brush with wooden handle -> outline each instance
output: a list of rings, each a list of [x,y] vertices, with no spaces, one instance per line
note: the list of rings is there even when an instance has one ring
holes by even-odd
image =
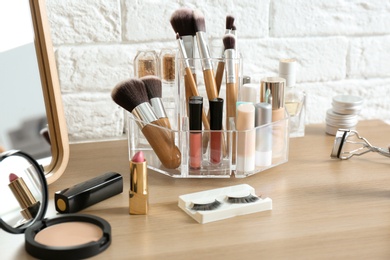
[[[162,120],[165,126],[169,129],[171,129],[171,125],[168,117],[166,113],[162,99],[162,83],[159,77],[151,75],[146,76],[142,77],[139,79],[144,83],[148,98],[153,110],[158,118]]]
[[[172,27],[176,34],[179,34],[183,42],[184,51],[186,54],[191,72],[196,84],[196,77],[194,60],[195,54],[195,37],[196,33],[194,25],[193,10],[186,7],[177,9],[171,16],[170,21]],[[192,84],[188,81],[189,77],[185,77],[185,83],[184,81],[187,105],[190,97],[196,94],[191,93],[190,84]]]
[[[170,169],[174,169],[180,166],[181,162],[181,153],[176,145],[171,131],[165,127],[165,123],[163,119],[157,117],[150,104],[148,98],[144,83],[140,80],[134,78],[118,83],[112,91],[111,96],[115,103],[132,113],[135,118],[138,119],[136,122],[140,129],[164,167]]]
[[[236,58],[235,45],[235,36],[232,34],[228,34],[224,36],[223,41],[225,48],[225,60],[226,82],[226,126],[228,130],[231,130],[230,121],[231,117],[235,121],[236,113],[236,105],[238,97],[237,68],[235,58]],[[232,161],[235,162],[235,158],[236,144],[235,136],[233,134],[232,147]]]
[[[218,63],[215,77],[217,89],[218,95],[220,92],[220,90],[222,82],[224,72],[225,62],[222,60],[218,62]],[[234,22],[235,18],[231,15],[227,15],[226,17],[225,30],[225,34],[227,34],[231,32]],[[224,49],[223,47],[222,53],[220,58],[223,58],[224,56],[225,47]]]

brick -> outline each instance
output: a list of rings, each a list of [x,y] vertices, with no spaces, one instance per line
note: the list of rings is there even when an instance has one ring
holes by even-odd
[[[366,35],[390,33],[390,11],[384,2],[379,0],[345,1],[334,0],[322,1],[316,1],[298,0],[294,1],[286,0],[272,1],[270,12],[270,35],[276,37],[298,37],[317,36],[340,35]]]
[[[113,102],[109,93],[78,93],[74,94],[63,94],[63,102],[70,141],[74,141],[86,139],[95,139],[111,137],[117,137],[122,136],[124,124],[123,113],[123,109]]]
[[[121,18],[119,4],[120,0],[85,0],[81,1],[75,0],[59,1],[51,0],[47,0],[47,10],[50,26],[53,44],[55,45],[77,43],[110,42],[117,42],[121,40]]]
[[[362,78],[389,77],[390,73],[390,36],[378,36],[376,37],[354,38],[350,40],[351,44],[350,51],[348,58],[348,76],[352,78]]]

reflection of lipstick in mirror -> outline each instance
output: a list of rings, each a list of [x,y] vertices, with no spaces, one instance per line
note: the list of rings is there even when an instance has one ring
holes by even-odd
[[[10,182],[8,186],[9,186],[12,192],[17,200],[19,204],[22,209],[21,213],[23,217],[27,220],[34,218],[37,214],[39,210],[40,206],[40,202],[35,199],[30,190],[22,178],[13,173],[12,172],[9,176],[9,180]]]

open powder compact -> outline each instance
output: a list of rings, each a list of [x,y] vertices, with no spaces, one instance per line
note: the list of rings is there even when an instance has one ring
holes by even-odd
[[[27,154],[19,151],[11,151],[0,154],[0,195],[2,199],[0,203],[0,228],[10,233],[17,234],[25,233],[25,248],[28,253],[33,256],[40,259],[78,259],[87,258],[98,254],[108,248],[111,242],[111,228],[109,223],[105,220],[99,217],[85,214],[72,214],[62,215],[51,218],[44,218],[48,203],[48,192],[46,180],[41,166],[31,157]]]

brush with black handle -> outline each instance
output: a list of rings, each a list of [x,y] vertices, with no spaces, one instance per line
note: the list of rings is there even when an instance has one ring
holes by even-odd
[[[158,118],[150,105],[144,83],[139,79],[133,79],[126,80],[117,84],[112,91],[111,96],[114,102],[128,111],[137,119],[136,122],[139,127],[163,165],[165,167],[169,169],[174,169],[180,166],[181,162],[181,152],[175,144],[173,136],[170,130],[166,128],[164,120]]]
[[[162,99],[162,84],[161,80],[157,76],[149,75],[147,76],[141,77],[140,80],[144,83],[147,93],[149,101],[157,117],[158,118],[163,120],[165,125],[168,129],[171,129],[171,127],[169,119],[166,113]]]

